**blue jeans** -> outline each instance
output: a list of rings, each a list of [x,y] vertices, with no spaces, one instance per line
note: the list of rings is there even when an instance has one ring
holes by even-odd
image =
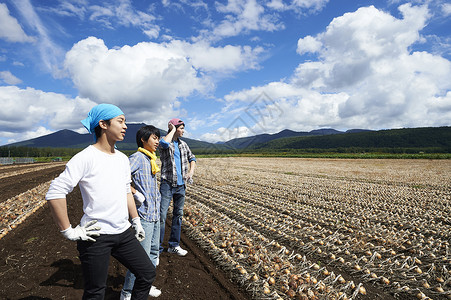
[[[167,212],[172,199],[173,201],[173,212],[171,232],[170,237],[168,243],[168,247],[170,248],[179,246],[180,241],[181,229],[185,196],[185,186],[183,185],[173,187],[171,183],[165,180],[162,180],[160,186],[161,199],[160,210],[160,254],[164,249],[163,244],[165,229],[165,224],[167,216]]]
[[[158,221],[151,222],[141,219],[141,223],[143,228],[145,232],[145,239],[140,242],[145,251],[148,255],[153,265],[156,267],[156,263],[159,255],[159,242],[160,226],[160,222]],[[122,290],[124,294],[131,294],[136,278],[134,274],[129,270],[127,271],[124,283],[123,290]]]
[[[114,257],[121,263],[136,274],[136,280],[132,292],[132,299],[139,299],[144,300],[148,298],[149,292],[156,275],[155,268],[151,262],[147,254],[136,238],[131,227],[121,234],[103,234],[95,238],[96,242],[84,241],[77,241],[77,247],[81,263],[84,280],[84,290],[83,299],[104,299],[109,266],[110,256]]]

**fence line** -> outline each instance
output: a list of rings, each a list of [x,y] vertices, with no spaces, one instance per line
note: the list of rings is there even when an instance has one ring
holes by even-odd
[[[34,158],[26,157],[20,157],[13,159],[15,158],[9,157],[0,157],[0,165],[14,164],[15,163],[19,164],[28,163],[34,163],[35,161],[35,159]]]
[[[0,157],[0,165],[12,164],[14,163],[14,159],[10,157]]]

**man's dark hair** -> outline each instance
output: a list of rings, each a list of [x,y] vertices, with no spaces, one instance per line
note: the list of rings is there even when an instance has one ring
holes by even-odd
[[[147,125],[142,127],[137,131],[136,136],[136,142],[138,146],[139,147],[143,147],[143,143],[142,140],[143,140],[147,141],[152,134],[156,135],[159,139],[160,137],[160,130],[152,125]]]

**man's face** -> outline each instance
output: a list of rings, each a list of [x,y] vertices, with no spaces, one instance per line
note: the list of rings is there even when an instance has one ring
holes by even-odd
[[[108,138],[115,141],[122,141],[124,138],[127,127],[125,122],[126,120],[124,115],[121,115],[111,119],[109,126],[107,123],[102,120],[99,122],[104,122],[102,125],[103,125]]]
[[[159,138],[154,134],[152,134],[147,141],[143,140],[142,139],[143,144],[143,148],[147,150],[152,152],[156,151],[157,148],[159,144]]]
[[[182,137],[184,133],[184,125],[180,125],[176,130],[175,134],[173,135],[177,137]]]

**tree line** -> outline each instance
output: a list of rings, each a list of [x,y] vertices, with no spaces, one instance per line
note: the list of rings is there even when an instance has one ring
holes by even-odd
[[[80,151],[82,149],[68,148],[62,148],[42,147],[44,148],[21,146],[0,146],[0,157],[71,157]]]

